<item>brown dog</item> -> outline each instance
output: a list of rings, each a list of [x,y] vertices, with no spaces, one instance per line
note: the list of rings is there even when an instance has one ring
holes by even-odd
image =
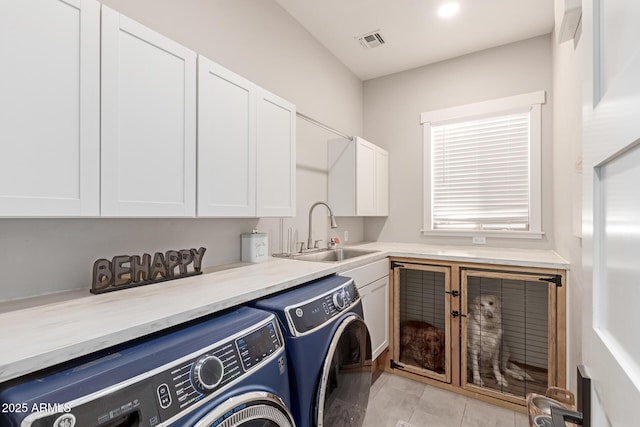
[[[400,361],[403,363],[411,364],[421,368],[436,372],[443,373],[445,365],[445,337],[441,330],[426,322],[415,320],[404,321],[400,326]]]

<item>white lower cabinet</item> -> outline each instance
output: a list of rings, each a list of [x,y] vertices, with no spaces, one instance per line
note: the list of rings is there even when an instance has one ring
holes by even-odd
[[[0,142],[0,216],[20,217],[99,216],[100,83],[100,3],[93,0],[39,0],[15,1],[1,0],[0,5]]]
[[[373,358],[374,360],[389,346],[389,260],[385,259],[351,270],[340,273],[341,276],[345,276],[353,278],[360,294],[363,306],[364,319],[370,333],[372,345]]]
[[[365,322],[370,331],[372,344],[373,359],[377,358],[389,345],[388,330],[388,317],[389,309],[388,304],[389,280],[388,276],[368,284],[359,289],[362,299]]]
[[[102,10],[101,141],[101,215],[106,216],[120,216],[169,217],[195,216],[196,182],[196,54],[183,46],[104,6]]]

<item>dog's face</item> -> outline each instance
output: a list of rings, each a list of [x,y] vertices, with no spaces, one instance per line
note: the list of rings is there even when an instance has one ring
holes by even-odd
[[[445,338],[443,332],[437,328],[424,322],[417,322],[413,324],[406,324],[401,327],[401,360],[405,358],[413,360],[417,365],[425,369],[440,372],[444,370],[445,364],[444,360],[445,356]]]
[[[492,321],[499,322],[501,315],[501,302],[500,298],[494,295],[481,295],[476,297],[475,297],[472,303],[472,310],[475,316]]]
[[[440,332],[433,327],[431,328],[426,328],[421,330],[419,340],[423,345],[425,352],[431,359],[435,361],[440,355],[443,349],[444,343]]]

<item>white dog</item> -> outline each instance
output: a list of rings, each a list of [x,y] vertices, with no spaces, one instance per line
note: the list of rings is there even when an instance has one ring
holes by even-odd
[[[483,386],[483,381],[480,376],[480,366],[482,362],[490,362],[497,382],[500,386],[508,387],[508,383],[502,373],[509,374],[512,378],[522,381],[526,380],[533,381],[531,377],[518,366],[509,361],[510,352],[506,343],[502,345],[503,338],[501,300],[496,295],[482,295],[474,298],[468,316],[468,334],[469,352],[471,359],[471,365],[473,373],[473,384]],[[499,356],[502,346],[502,358]]]

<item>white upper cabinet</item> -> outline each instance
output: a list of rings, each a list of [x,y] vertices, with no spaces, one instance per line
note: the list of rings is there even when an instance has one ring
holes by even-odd
[[[295,216],[296,212],[296,107],[289,102],[265,90],[258,88],[257,93],[257,217]]]
[[[328,148],[328,168],[329,172],[328,187],[328,199],[335,216],[387,216],[389,200],[388,191],[388,152],[381,148],[359,137],[351,141],[343,139],[329,141]]]
[[[197,211],[198,216],[240,217],[256,216],[256,86],[251,82],[199,55],[198,60],[198,185]]]
[[[376,210],[377,206],[376,201],[377,186],[376,177],[376,147],[372,144],[358,137],[356,141],[356,215],[363,216],[367,216],[376,215]]]
[[[387,151],[378,147],[375,153],[375,173],[376,191],[375,195],[376,205],[376,215],[381,216],[389,216],[389,157]]]
[[[99,212],[99,152],[100,4],[92,0],[40,0],[16,1],[0,0],[0,136],[0,216],[97,216]]]
[[[104,6],[102,10],[102,100],[101,165],[101,215],[108,216],[180,217],[195,215],[196,181],[196,54],[171,40]]]
[[[270,93],[251,82],[199,55],[198,83],[198,216],[227,217],[244,217],[295,216],[296,109],[294,105]]]
[[[161,217],[187,217],[198,216],[218,217],[295,216],[296,151],[296,106],[201,56],[198,69],[196,53],[93,0],[0,0],[0,58],[0,143],[4,153],[0,158],[0,216],[23,217],[86,216]]]

